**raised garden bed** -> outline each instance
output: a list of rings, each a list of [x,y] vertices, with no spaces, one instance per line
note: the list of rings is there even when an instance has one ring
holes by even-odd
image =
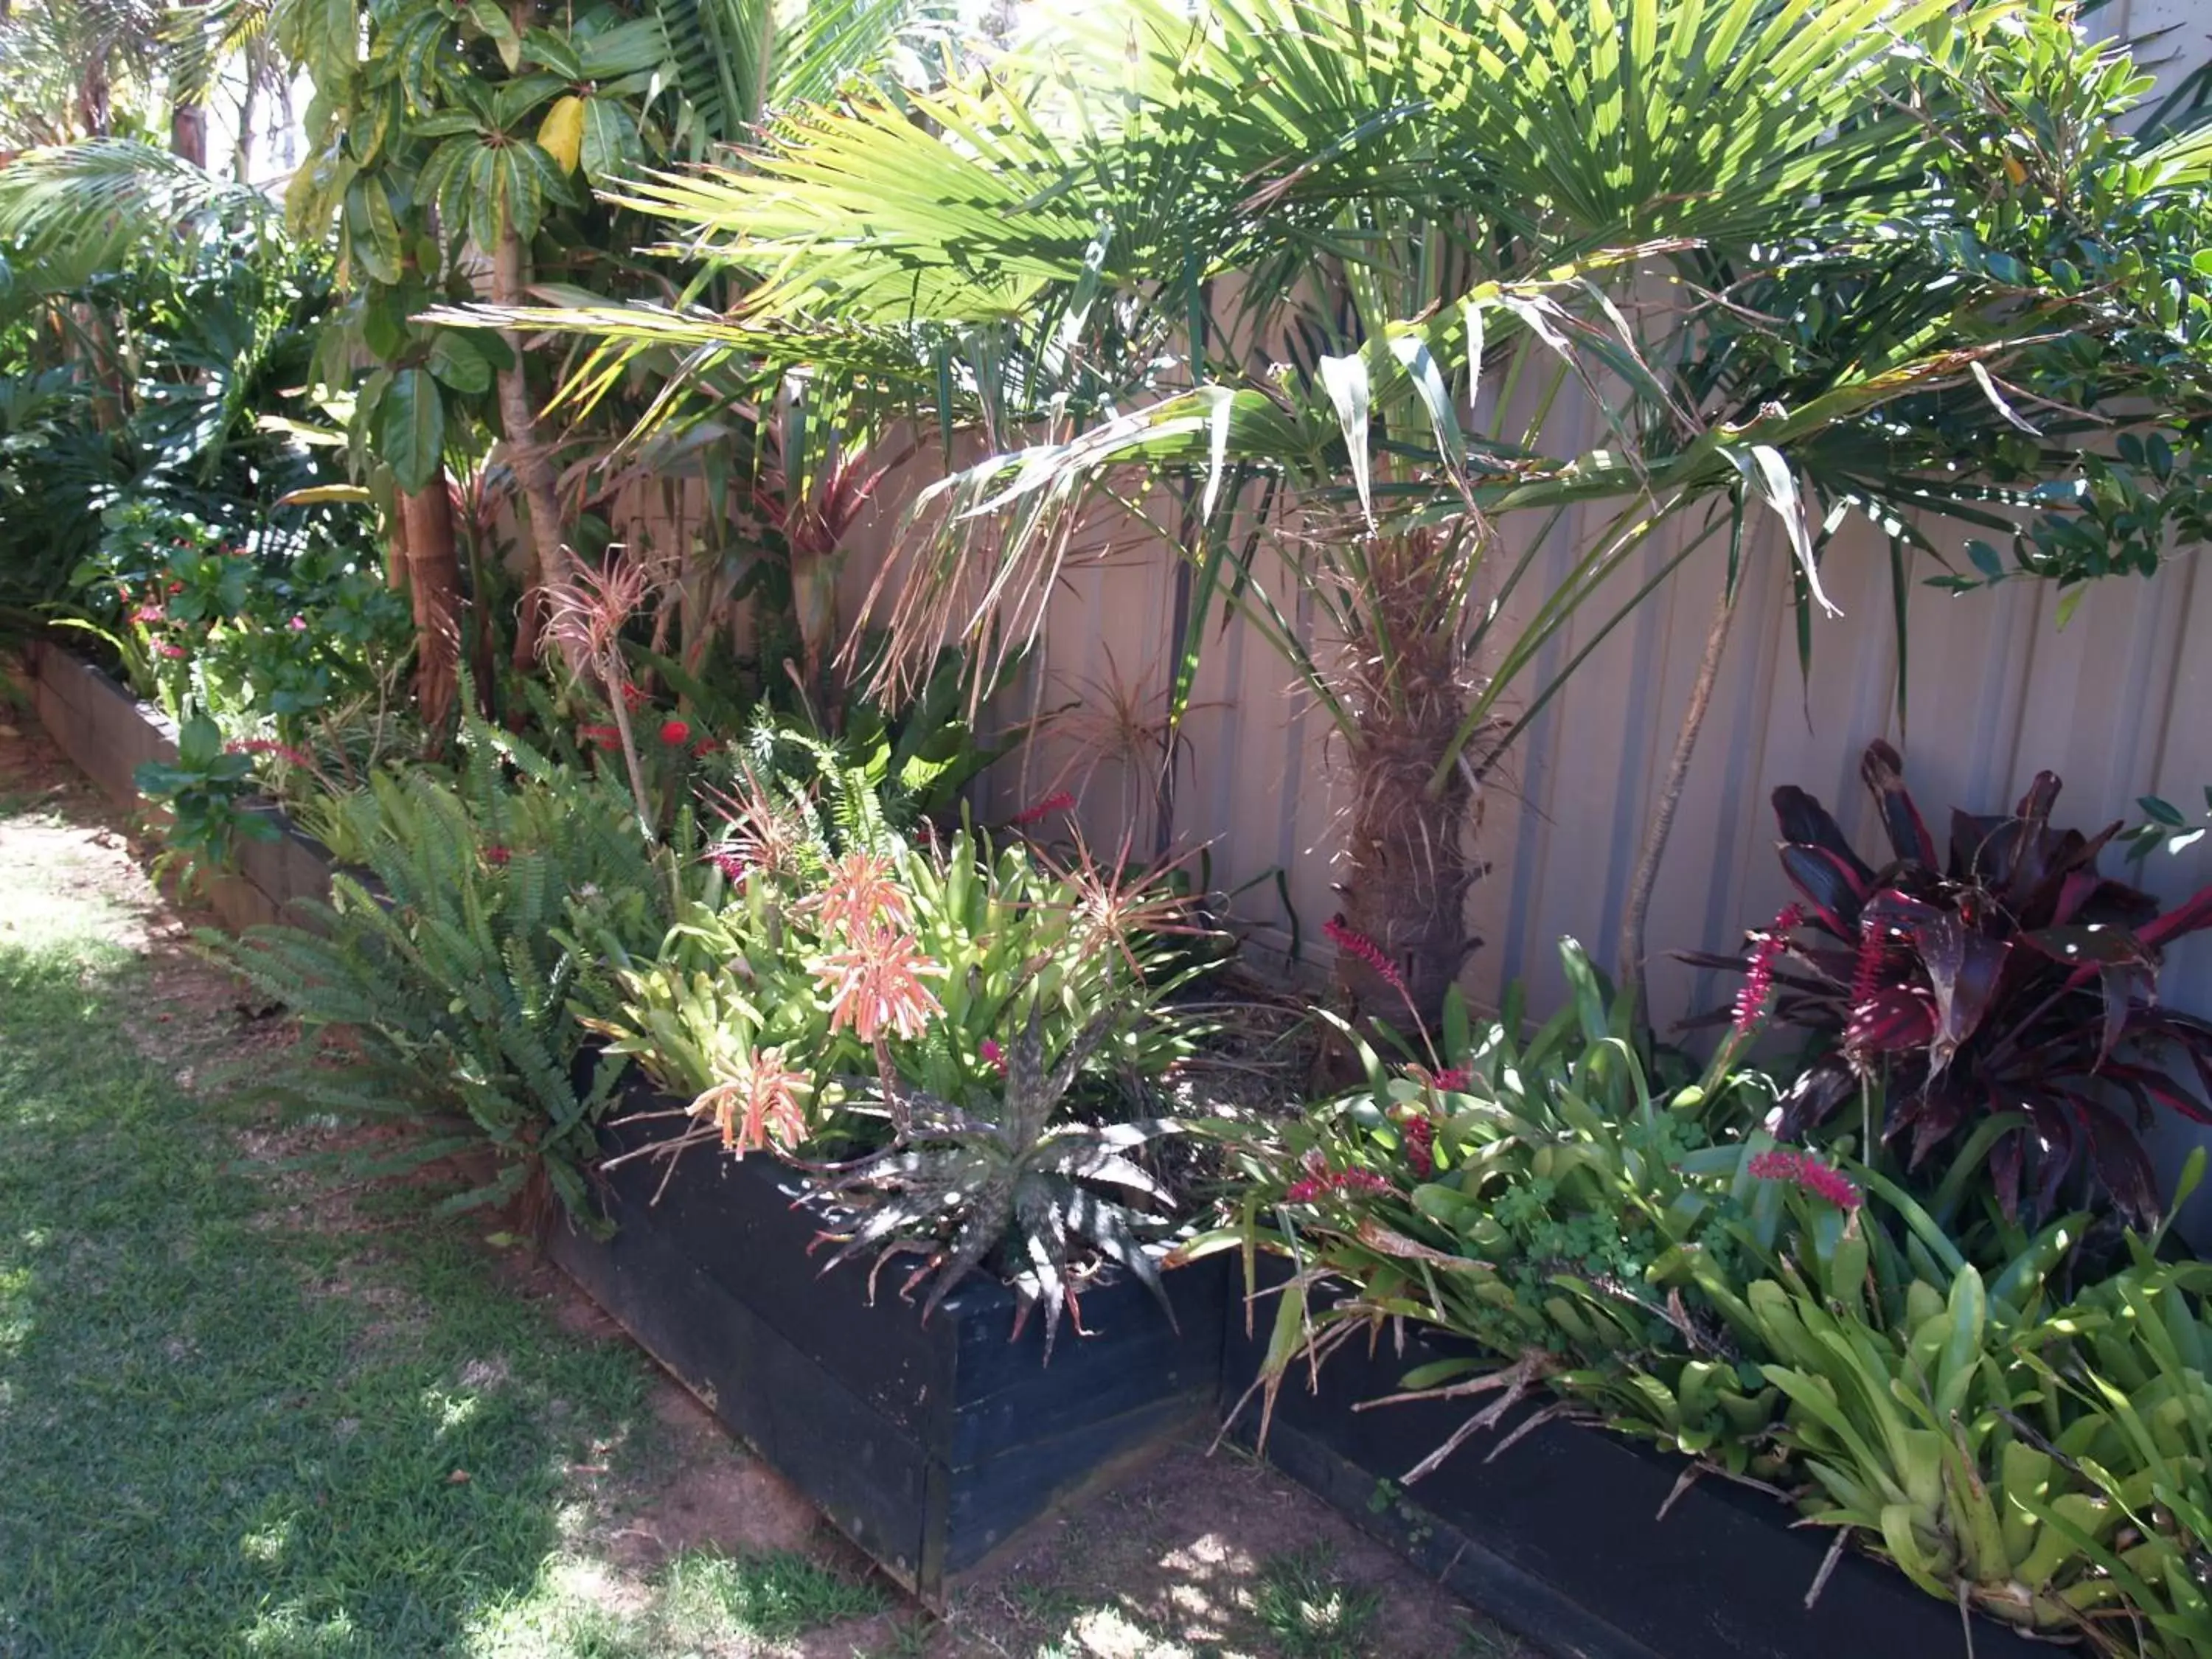
[[[1322,1367],[1317,1392],[1303,1370],[1286,1379],[1277,1397],[1264,1449],[1268,1461],[1463,1597],[1557,1655],[1592,1659],[1966,1659],[1970,1650],[1960,1612],[1881,1564],[1847,1551],[1810,1610],[1804,1601],[1834,1539],[1832,1529],[1793,1527],[1793,1513],[1767,1496],[1711,1475],[1676,1493],[1686,1461],[1595,1427],[1553,1420],[1489,1461],[1499,1435],[1478,1435],[1411,1489],[1398,1484],[1486,1402],[1425,1401],[1357,1411],[1356,1405],[1395,1392],[1406,1371],[1444,1352],[1409,1333],[1404,1352],[1348,1346]],[[1224,1401],[1234,1406],[1258,1373],[1275,1304],[1264,1298],[1248,1336],[1238,1283],[1224,1358]],[[1976,1615],[1971,1633],[1972,1659],[2048,1659],[2053,1647]],[[1256,1395],[1231,1426],[1249,1444],[1260,1419]],[[1263,1285],[1281,1282],[1280,1265],[1262,1261]]]
[[[134,781],[137,767],[148,761],[174,763],[177,754],[175,727],[158,709],[140,702],[106,672],[48,642],[30,644],[24,665],[27,690],[41,725],[70,759],[118,805],[136,811],[147,806]],[[272,839],[244,841],[235,848],[228,867],[205,874],[206,899],[227,927],[234,931],[298,917],[289,908],[295,899],[328,899],[331,862],[328,850],[298,830],[273,803],[262,808],[279,831]]]
[[[551,1254],[626,1330],[896,1578],[927,1602],[941,1603],[947,1585],[1060,1499],[1214,1407],[1229,1279],[1215,1262],[1167,1274],[1174,1325],[1141,1285],[1124,1279],[1084,1295],[1083,1336],[1064,1324],[1048,1365],[1040,1320],[1013,1338],[1015,1297],[1004,1285],[979,1274],[953,1291],[929,1318],[898,1292],[916,1257],[885,1267],[872,1299],[863,1263],[829,1271],[808,1251],[824,1224],[799,1203],[804,1180],[764,1155],[734,1160],[709,1147],[687,1152],[670,1172],[658,1158],[633,1159],[601,1174],[600,1199],[618,1230],[602,1241],[562,1220],[554,1225]],[[601,1128],[611,1157],[668,1129],[618,1115]],[[625,1097],[630,1110],[669,1105],[638,1088]]]

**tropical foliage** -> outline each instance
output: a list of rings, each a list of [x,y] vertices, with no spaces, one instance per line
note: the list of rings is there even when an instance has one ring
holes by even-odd
[[[1598,1421],[1795,1498],[1810,1520],[1887,1557],[1932,1594],[2041,1632],[2087,1634],[2117,1651],[2135,1651],[2131,1607],[2158,1620],[2162,1652],[2200,1652],[2212,1626],[2197,1579],[2202,1484],[2203,1267],[2161,1261],[2164,1231],[2131,1238],[2119,1270],[2075,1289],[2086,1212],[1966,1235],[1948,1224],[1972,1209],[1969,1164],[1923,1201],[1843,1147],[1827,1157],[1775,1140],[1776,1084],[1722,1054],[1699,1075],[1638,1043],[1624,1006],[1574,947],[1566,947],[1572,1006],[1524,1037],[1516,1000],[1498,1023],[1478,1025],[1455,1010],[1443,1048],[1425,1064],[1391,1067],[1370,1054],[1367,1083],[1278,1133],[1246,1136],[1245,1224],[1202,1246],[1271,1244],[1297,1264],[1268,1287],[1279,1297],[1260,1385],[1268,1399],[1314,1359],[1400,1319],[1454,1340],[1406,1376],[1402,1398],[1486,1401],[1407,1479],[1425,1479],[1484,1430],[1521,1435],[1561,1415]],[[2180,1183],[2184,1199],[2203,1177],[2199,1152]]]
[[[2212,887],[2163,910],[2152,896],[2098,872],[2099,855],[2121,830],[2117,821],[2093,836],[2051,825],[2060,781],[2041,772],[2008,816],[1953,812],[1946,858],[1907,790],[1897,751],[1879,741],[1868,747],[1860,769],[1891,844],[1879,869],[1860,857],[1817,799],[1791,786],[1775,792],[1783,867],[1803,899],[1757,939],[1751,966],[1775,988],[1774,1019],[1810,1035],[1814,1049],[1785,1094],[1778,1133],[1798,1139],[1841,1115],[1850,1127],[1866,1116],[1917,1170],[1940,1149],[1951,1171],[1986,1158],[2004,1212],[2045,1213],[2087,1194],[2112,1203],[2140,1226],[2157,1218],[2156,1179],[2138,1137],[2164,1112],[2212,1124],[2212,1025],[2156,1001],[2160,953],[2169,942],[2212,925]],[[1743,966],[1729,958],[1694,956],[1704,966]]]
[[[1820,556],[1845,511],[1872,516],[1905,552],[1931,508],[2002,525],[2002,509],[2069,501],[2057,538],[2121,538],[2101,567],[2078,545],[2051,574],[2140,564],[2143,510],[2112,507],[2118,483],[2186,520],[2196,450],[2160,441],[2165,471],[2107,459],[2094,424],[2022,415],[2148,397],[2185,426],[2203,406],[2206,297],[2192,240],[2211,151],[2197,131],[2136,139],[2116,124],[2148,85],[2123,54],[2083,44],[2061,5],[1565,8],[1539,30],[1494,0],[1381,9],[1332,0],[1219,0],[1200,11],[1146,2],[1052,23],[1030,49],[908,104],[866,97],[795,115],[758,164],[641,179],[619,198],[666,222],[678,246],[755,284],[732,314],[680,305],[506,309],[495,319],[599,337],[571,391],[586,403],[644,361],[681,369],[656,417],[765,392],[800,371],[865,409],[978,434],[986,453],[925,493],[910,557],[882,580],[898,670],[957,641],[989,658],[1035,641],[1058,575],[1102,519],[1128,513],[1195,573],[1171,701],[1180,712],[1217,612],[1233,610],[1281,650],[1353,769],[1343,925],[1389,965],[1341,956],[1347,986],[1371,1009],[1410,999],[1429,1022],[1468,951],[1462,904],[1480,862],[1465,840],[1495,762],[1586,653],[1682,558],[1724,541],[1733,592],[1747,509],[1778,514],[1808,613],[1825,605]],[[1562,575],[1535,592],[1537,551],[1571,514],[1583,539]],[[1569,386],[1589,404],[1585,422],[1553,419]]]

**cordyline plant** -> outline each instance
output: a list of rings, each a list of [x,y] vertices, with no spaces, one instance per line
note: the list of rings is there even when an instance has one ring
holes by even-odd
[[[1796,1139],[1856,1108],[1869,1136],[1900,1146],[1908,1169],[1987,1162],[2003,1213],[2049,1212],[2073,1187],[2106,1194],[2130,1221],[2147,1225],[2160,1211],[2155,1177],[2138,1137],[2165,1110],[2212,1124],[2212,1109],[2169,1068],[2179,1061],[2212,1091],[2212,1024],[2160,1006],[2154,996],[2160,950],[2175,939],[2212,925],[2212,885],[2162,912],[2153,896],[2099,873],[2098,855],[2122,829],[2117,822],[2092,836],[2051,826],[2060,780],[2040,772],[2009,816],[1984,817],[1954,810],[1944,855],[1905,787],[1898,751],[1879,740],[1867,748],[1860,769],[1889,836],[1891,858],[1877,868],[1859,856],[1819,801],[1795,786],[1774,792],[1784,869],[1804,901],[1755,936],[1748,959],[1691,954],[1687,961],[1752,974],[1739,1021],[1773,989],[1773,1020],[1811,1033],[1818,1052],[1784,1098],[1780,1135]]]

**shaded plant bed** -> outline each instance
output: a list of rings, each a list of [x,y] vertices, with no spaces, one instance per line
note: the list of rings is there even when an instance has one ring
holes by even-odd
[[[178,733],[173,722],[101,669],[49,641],[30,641],[25,649],[26,688],[40,723],[58,748],[109,798],[127,810],[143,811],[149,805],[134,781],[137,767],[147,763],[170,764],[178,759]],[[258,800],[247,810],[270,821],[276,833],[264,838],[240,836],[234,840],[225,868],[204,872],[206,900],[230,931],[297,919],[290,908],[296,899],[327,900],[333,860],[328,850],[297,828],[278,804]]]
[[[1832,1530],[1795,1526],[1791,1511],[1759,1492],[1713,1474],[1677,1492],[1687,1462],[1595,1426],[1553,1419],[1491,1455],[1536,1407],[1468,1441],[1411,1487],[1403,1478],[1447,1442],[1489,1396],[1357,1407],[1398,1391],[1405,1373],[1449,1352],[1409,1329],[1403,1350],[1348,1342],[1314,1373],[1294,1362],[1275,1400],[1263,1449],[1269,1462],[1465,1599],[1557,1654],[1585,1659],[1853,1659],[1875,1655],[1946,1659],[1971,1651],[1959,1609],[1927,1595],[1882,1564],[1848,1550],[1839,1558],[1813,1607],[1805,1601],[1828,1555]],[[1222,1376],[1231,1434],[1249,1445],[1258,1437],[1260,1396],[1245,1400],[1263,1361],[1275,1304],[1264,1296],[1248,1334],[1240,1297],[1232,1295]],[[1972,1659],[2026,1659],[2065,1650],[1978,1615],[1972,1620]],[[1263,1295],[1287,1277],[1281,1263],[1261,1261]]]
[[[886,1265],[871,1297],[867,1273],[859,1263],[823,1272],[823,1253],[810,1253],[825,1223],[807,1199],[808,1177],[763,1154],[737,1159],[694,1147],[669,1165],[658,1158],[631,1158],[598,1172],[595,1195],[616,1230],[605,1239],[556,1218],[549,1245],[550,1255],[641,1344],[906,1589],[940,1606],[948,1584],[1063,1498],[1212,1407],[1218,1387],[1228,1275],[1216,1261],[1166,1274],[1173,1324],[1146,1287],[1126,1277],[1080,1296],[1081,1336],[1064,1330],[1047,1364],[1041,1319],[1016,1332],[1016,1295],[997,1279],[977,1273],[952,1291],[925,1322],[920,1303],[899,1294],[911,1266]],[[666,1134],[667,1121],[638,1117],[677,1105],[635,1081],[599,1135],[610,1159]]]

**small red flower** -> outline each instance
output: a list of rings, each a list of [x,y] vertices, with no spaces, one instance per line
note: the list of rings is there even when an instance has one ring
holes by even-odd
[[[709,852],[706,857],[726,879],[733,884],[742,882],[746,873],[746,866],[744,860],[736,850],[727,848],[720,848]]]
[[[288,621],[287,627],[289,631],[297,632],[306,631],[308,626],[304,616],[296,614]]]
[[[1433,1174],[1435,1166],[1433,1149],[1434,1127],[1433,1121],[1425,1115],[1416,1115],[1407,1121],[1402,1127],[1403,1149],[1407,1164],[1418,1177],[1425,1180]]]
[[[691,728],[689,723],[680,719],[670,719],[660,726],[658,736],[663,744],[673,747],[687,744],[691,738]]]
[[[167,659],[183,659],[187,653],[184,647],[171,642],[164,641],[155,643],[154,648],[157,654]]]
[[[509,862],[512,855],[510,850],[504,846],[494,844],[483,848],[483,855],[487,863],[495,866],[503,866]]]
[[[650,699],[642,688],[631,682],[624,681],[621,687],[621,694],[626,708],[631,712],[636,712],[644,707]]]
[[[980,1045],[978,1052],[981,1058],[1003,1075],[1006,1073],[1006,1064],[1001,1047],[995,1040],[986,1037]]]
[[[135,624],[149,625],[158,623],[166,620],[166,611],[160,604],[150,604],[139,607],[131,613],[130,620]]]
[[[1821,1198],[1846,1212],[1856,1210],[1863,1201],[1858,1189],[1842,1174],[1810,1154],[1796,1149],[1778,1148],[1754,1156],[1748,1164],[1748,1171],[1755,1179],[1786,1182]]]
[[[615,726],[605,725],[580,725],[578,729],[579,738],[587,744],[611,747],[619,745],[620,733]]]
[[[711,737],[702,737],[692,744],[691,752],[695,757],[704,758],[714,753],[719,746]]]
[[[1061,790],[1044,798],[1014,816],[1010,822],[1016,827],[1029,827],[1048,817],[1072,811],[1076,804],[1076,798],[1071,792]]]
[[[226,752],[235,754],[260,755],[274,755],[297,767],[311,770],[315,767],[313,758],[303,751],[271,739],[257,738],[235,741],[226,745]]]
[[[180,594],[185,591],[185,584],[180,580],[173,580],[167,584],[167,592],[172,596]]]

